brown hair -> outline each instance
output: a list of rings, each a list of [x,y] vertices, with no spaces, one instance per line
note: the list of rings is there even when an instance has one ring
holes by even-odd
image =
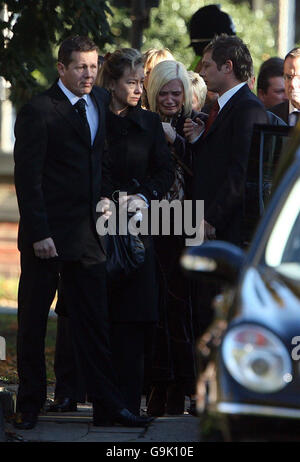
[[[235,36],[230,36],[226,34],[222,34],[216,37],[204,48],[203,54],[210,51],[212,52],[212,58],[216,63],[219,70],[226,61],[231,60],[233,65],[233,71],[237,79],[242,82],[247,81],[249,77],[251,77],[253,73],[253,64],[251,55],[247,47],[241,39]]]
[[[132,68],[132,69],[139,65],[143,65],[143,59],[141,54],[138,50],[131,48],[122,48],[124,49],[117,50],[113,53],[105,57],[105,60],[99,72],[99,75],[97,81],[98,85],[105,88],[109,90],[109,85],[112,80],[117,80],[121,78],[124,72],[127,67]]]
[[[58,55],[58,61],[65,65],[67,68],[72,60],[71,55],[73,51],[85,52],[94,51],[94,50],[98,51],[97,45],[88,37],[87,37],[77,35],[69,37],[62,42],[59,48]]]

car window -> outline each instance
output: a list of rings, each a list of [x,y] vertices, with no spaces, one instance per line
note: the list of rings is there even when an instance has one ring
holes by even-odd
[[[263,214],[271,196],[273,175],[276,168],[290,138],[291,131],[290,127],[284,126],[260,125],[256,124],[254,127],[249,156],[246,181],[243,227],[243,236],[244,246],[247,247],[252,240],[255,229],[260,218]]]
[[[300,281],[300,178],[298,178],[291,189],[289,194],[276,221],[267,244],[265,254],[265,261],[268,266],[272,267],[285,276]]]

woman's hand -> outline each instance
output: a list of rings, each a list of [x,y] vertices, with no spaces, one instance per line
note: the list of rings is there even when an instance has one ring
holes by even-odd
[[[204,130],[205,126],[204,122],[199,118],[196,118],[196,122],[189,118],[188,117],[185,121],[183,130],[185,135],[185,136],[190,143],[194,142],[199,136],[203,130]]]
[[[165,136],[168,142],[170,142],[172,145],[175,141],[176,137],[176,132],[174,128],[172,127],[170,123],[162,122],[162,126],[165,134]]]
[[[147,203],[138,195],[122,195],[119,200],[119,203],[120,207],[127,207],[128,211],[133,212],[137,212],[137,211],[142,209],[147,208]]]
[[[101,201],[100,202],[101,206],[100,210],[96,210],[98,211],[105,217],[105,221],[109,219],[109,218],[112,214],[112,210],[111,212],[110,207],[111,202],[109,198],[105,197],[101,197]]]

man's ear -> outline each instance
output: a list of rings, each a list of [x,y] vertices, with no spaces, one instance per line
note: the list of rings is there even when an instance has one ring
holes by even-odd
[[[233,64],[231,60],[225,60],[227,61],[223,64],[222,68],[223,67],[225,73],[229,73],[233,72]]]
[[[63,63],[59,62],[58,61],[57,66],[58,73],[60,77],[64,76],[65,71],[65,67]]]

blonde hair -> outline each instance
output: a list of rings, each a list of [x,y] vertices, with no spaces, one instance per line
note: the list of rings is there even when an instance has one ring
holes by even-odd
[[[119,80],[123,75],[126,68],[134,69],[136,66],[143,65],[143,59],[141,54],[138,50],[131,48],[125,48],[114,51],[114,53],[106,55],[103,63],[97,77],[97,84],[100,86],[109,90],[109,87],[112,80]]]
[[[192,90],[198,101],[200,109],[204,106],[206,98],[207,92],[207,87],[203,79],[199,74],[192,71],[188,71],[188,74],[191,82],[192,88]]]
[[[151,71],[155,66],[155,65],[164,60],[174,60],[174,58],[171,52],[168,48],[158,50],[158,49],[154,48],[150,48],[143,54],[144,66],[145,74]]]
[[[157,64],[152,70],[149,79],[147,93],[149,103],[151,111],[158,112],[157,101],[157,97],[162,87],[171,81],[177,79],[181,81],[184,89],[184,116],[190,116],[192,109],[192,91],[191,82],[187,70],[183,64],[174,60],[166,60]]]

